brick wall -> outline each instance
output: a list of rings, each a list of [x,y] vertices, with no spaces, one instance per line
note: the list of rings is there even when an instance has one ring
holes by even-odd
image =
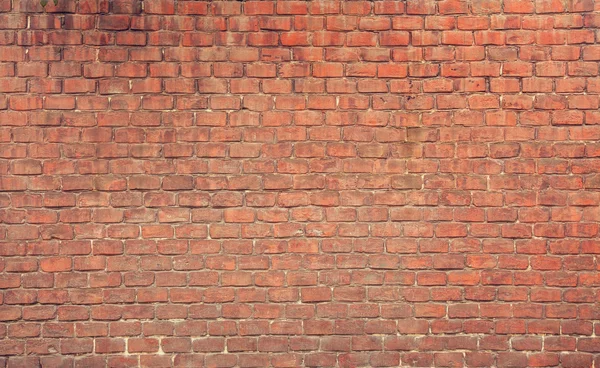
[[[0,10],[0,367],[219,367],[379,366],[473,367],[600,367],[600,242],[598,235],[600,192],[600,45],[600,3],[588,0],[226,1],[139,0],[60,0],[43,11],[37,0],[2,0]]]

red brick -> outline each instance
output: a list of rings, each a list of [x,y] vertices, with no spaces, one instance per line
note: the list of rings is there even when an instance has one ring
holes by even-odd
[[[352,1],[187,1],[139,0],[81,0],[78,5],[60,0],[59,5],[15,2],[0,6],[5,32],[0,32],[0,143],[0,240],[0,279],[3,334],[19,341],[0,344],[0,365],[15,366],[303,366],[589,366],[593,364],[598,277],[594,275],[598,228],[598,156],[600,88],[593,28],[600,26],[593,0]]]

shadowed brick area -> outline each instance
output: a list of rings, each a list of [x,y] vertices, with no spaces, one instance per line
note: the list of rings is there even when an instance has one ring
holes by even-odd
[[[0,368],[199,367],[600,367],[600,206],[600,0],[223,1],[143,0],[50,0],[44,11],[37,0],[0,0]]]

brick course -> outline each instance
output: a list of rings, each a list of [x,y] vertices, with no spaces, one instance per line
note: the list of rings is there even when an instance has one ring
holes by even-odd
[[[598,232],[600,193],[600,3],[593,0],[221,1],[150,0],[61,0],[42,9],[38,0],[2,0],[0,8],[0,367],[341,367],[431,366],[440,367],[600,367],[600,242]]]

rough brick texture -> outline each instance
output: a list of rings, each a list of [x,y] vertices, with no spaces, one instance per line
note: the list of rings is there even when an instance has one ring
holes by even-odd
[[[0,15],[0,367],[326,367],[393,366],[460,367],[600,367],[600,190],[600,3],[589,0],[226,1],[142,0],[61,0],[42,9],[38,0],[1,0]]]

